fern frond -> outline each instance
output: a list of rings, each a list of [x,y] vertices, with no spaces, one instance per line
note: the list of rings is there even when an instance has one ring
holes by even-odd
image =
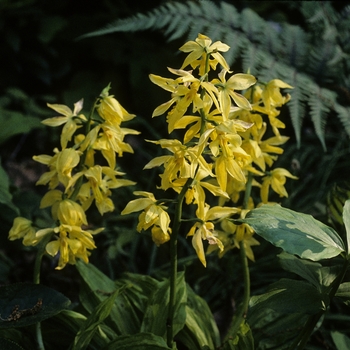
[[[346,133],[350,136],[350,107],[345,107],[338,104],[335,104],[334,108],[338,115],[338,117]]]
[[[284,25],[281,35],[284,39],[283,58],[286,63],[301,70],[305,66],[306,62],[306,58],[308,54],[307,47],[306,36],[304,31],[299,26],[289,25]]]
[[[317,90],[309,97],[308,103],[310,107],[310,115],[315,128],[316,135],[318,136],[321,141],[324,150],[326,150],[326,146],[323,138],[326,121],[326,116],[329,111],[329,109],[327,106],[322,99],[322,94],[321,89]]]
[[[340,184],[334,184],[332,188],[329,192],[327,196],[327,205],[329,212],[330,219],[334,222],[338,223],[339,225],[343,226],[343,217],[342,219],[343,209],[344,205],[347,200],[350,199],[350,182],[343,182]]]
[[[215,3],[210,1],[170,1],[145,14],[138,14],[129,18],[118,20],[102,29],[85,35],[84,37],[94,36],[117,32],[131,32],[150,29],[161,29],[169,40],[178,39],[187,33],[189,40],[193,40],[200,33],[207,35],[214,41],[221,40],[232,48],[224,54],[229,66],[240,56],[244,71],[250,70],[260,80],[267,81],[278,77],[294,87],[290,92],[292,99],[288,105],[298,145],[301,140],[301,129],[304,117],[309,111],[317,135],[325,149],[324,139],[326,119],[330,111],[335,111],[346,132],[350,136],[349,107],[340,105],[330,87],[350,91],[350,79],[348,79],[350,67],[350,6],[346,7],[341,13],[337,12],[330,1],[314,2],[300,2],[298,8],[303,13],[309,28],[308,34],[300,27],[287,24],[280,24],[266,21],[247,7],[240,14],[234,6],[226,2]]]

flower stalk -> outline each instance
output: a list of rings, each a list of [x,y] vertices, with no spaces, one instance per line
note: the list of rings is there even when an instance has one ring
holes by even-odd
[[[174,332],[174,316],[175,312],[176,292],[177,264],[178,265],[177,257],[177,253],[178,235],[181,223],[183,201],[186,193],[193,179],[188,179],[185,185],[182,189],[178,197],[178,200],[175,207],[174,221],[170,238],[170,272],[169,281],[170,283],[169,298],[167,338],[167,343],[168,347],[172,348],[173,344]]]

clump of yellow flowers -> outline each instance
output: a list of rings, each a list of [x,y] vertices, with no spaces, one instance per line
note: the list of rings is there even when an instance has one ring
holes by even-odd
[[[52,155],[40,155],[32,157],[35,161],[47,165],[48,169],[37,181],[37,185],[47,185],[49,190],[42,199],[40,204],[41,208],[51,207],[51,214],[55,223],[52,227],[37,229],[29,219],[17,216],[9,233],[9,239],[13,240],[23,238],[23,244],[27,246],[35,246],[46,237],[46,252],[53,257],[59,256],[57,270],[65,267],[67,263],[74,264],[77,257],[87,262],[91,250],[96,248],[93,236],[103,230],[103,228],[92,230],[88,229],[89,225],[85,212],[94,202],[101,215],[114,210],[114,205],[110,197],[113,189],[123,186],[133,185],[134,182],[120,178],[123,173],[116,170],[116,156],[121,157],[124,152],[134,153],[132,147],[124,141],[124,136],[128,134],[139,134],[134,130],[121,127],[122,122],[133,119],[135,115],[129,114],[109,92],[109,85],[101,93],[88,117],[81,113],[83,106],[83,99],[75,103],[73,111],[65,105],[53,104],[47,105],[60,115],[43,120],[43,124],[54,127],[63,125],[60,140],[60,149],[55,148]],[[102,153],[103,165],[96,164],[96,152]]]
[[[180,50],[188,54],[180,69],[167,68],[176,78],[166,78],[151,74],[150,78],[152,82],[171,94],[171,99],[154,110],[153,117],[166,114],[169,134],[178,129],[185,129],[183,140],[175,139],[165,139],[150,141],[169,151],[169,154],[152,159],[144,168],[149,169],[161,166],[165,169],[160,176],[160,188],[165,191],[171,189],[178,193],[179,199],[183,197],[187,205],[195,205],[195,217],[187,235],[192,237],[192,244],[201,262],[206,266],[204,239],[209,243],[208,253],[218,248],[219,256],[243,242],[249,259],[255,259],[250,247],[259,243],[253,238],[253,230],[247,225],[236,226],[230,219],[233,215],[243,217],[255,206],[269,201],[269,192],[270,188],[282,197],[288,195],[284,186],[287,178],[297,179],[288,170],[280,168],[270,169],[277,158],[284,151],[279,146],[285,143],[289,138],[281,135],[279,130],[286,126],[278,118],[281,106],[288,102],[291,96],[281,94],[281,89],[293,87],[278,79],[259,84],[252,74],[233,74],[221,53],[229,50],[229,46],[219,41],[213,43],[209,37],[199,34],[196,40],[185,43]],[[151,228],[153,241],[158,245],[167,242],[183,220],[175,209],[175,222],[172,227],[165,200],[157,200],[152,193],[139,191],[134,194],[141,197],[128,203],[122,214],[140,211],[138,231]],[[251,186],[260,188],[260,201],[255,204],[251,195]],[[218,198],[216,205],[209,205],[206,190]],[[221,65],[219,73],[213,79],[209,76]],[[268,126],[271,136],[264,139]],[[242,201],[242,193],[246,197]]]
[[[289,94],[282,95],[281,89],[293,89],[290,85],[278,79],[263,83],[250,74],[233,74],[221,52],[229,51],[229,46],[219,41],[213,43],[207,36],[199,34],[196,40],[185,43],[180,50],[188,54],[180,69],[167,68],[176,78],[166,78],[151,74],[151,81],[171,94],[171,98],[154,110],[152,118],[166,113],[169,134],[184,129],[182,138],[149,141],[167,150],[169,154],[153,158],[143,169],[149,169],[162,166],[164,170],[160,177],[160,190],[172,189],[177,195],[177,200],[157,200],[152,192],[141,191],[133,192],[138,198],[130,201],[122,212],[123,215],[141,211],[137,228],[139,232],[150,228],[155,245],[160,245],[170,240],[171,235],[178,233],[180,225],[183,221],[182,201],[195,207],[195,217],[185,220],[192,223],[187,233],[202,264],[206,266],[204,240],[209,244],[207,254],[218,249],[220,257],[231,249],[243,244],[248,258],[255,259],[250,246],[259,244],[253,236],[253,230],[246,224],[235,226],[232,217],[244,218],[249,211],[262,203],[268,203],[270,188],[282,197],[289,196],[284,186],[287,178],[296,179],[288,170],[281,168],[272,169],[274,162],[283,151],[281,147],[289,138],[280,134],[285,125],[278,117],[282,106],[290,100]],[[123,140],[126,134],[139,134],[134,130],[121,127],[121,123],[133,118],[109,92],[109,85],[102,92],[89,117],[82,114],[83,100],[75,103],[73,111],[65,105],[47,105],[61,115],[43,121],[47,126],[63,126],[60,141],[60,150],[56,148],[53,155],[34,156],[35,160],[48,166],[49,170],[42,175],[37,184],[48,185],[49,190],[41,200],[41,208],[51,207],[52,217],[56,223],[53,227],[37,229],[29,219],[17,217],[9,234],[11,240],[23,238],[23,245],[37,245],[44,237],[49,238],[45,251],[52,256],[59,255],[58,269],[62,269],[67,263],[74,264],[77,257],[87,262],[90,250],[96,248],[93,236],[104,229],[89,230],[85,212],[94,202],[101,215],[114,210],[114,204],[110,198],[111,189],[135,184],[131,181],[119,178],[123,173],[116,170],[116,156],[122,156],[124,152],[133,152],[131,146]],[[95,152],[100,152],[105,161],[105,165],[95,164]],[[254,201],[251,194],[252,186],[260,190],[260,199]],[[172,222],[168,205],[176,202]],[[217,198],[214,206],[207,192]],[[210,77],[219,65],[221,70],[214,77]],[[270,136],[264,139],[267,130]]]

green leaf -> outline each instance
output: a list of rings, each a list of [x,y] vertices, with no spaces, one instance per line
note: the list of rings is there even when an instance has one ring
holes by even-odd
[[[305,314],[282,314],[270,309],[265,309],[261,308],[257,309],[252,308],[248,311],[247,320],[251,326],[252,331],[254,335],[254,339],[255,343],[259,349],[268,349],[289,350],[293,341],[303,327],[310,316]]]
[[[169,280],[165,280],[157,290],[155,290],[149,301],[149,303],[144,316],[141,328],[141,332],[149,332],[166,338],[169,301]],[[179,272],[176,281],[176,294],[173,332],[174,336],[184,327],[186,316],[185,308],[187,300],[186,284],[184,278],[184,272]]]
[[[159,336],[155,335],[151,333],[140,333],[132,335],[121,336],[107,345],[100,350],[117,350],[115,349],[122,350],[170,350],[163,338]]]
[[[42,285],[26,283],[19,283],[0,287],[0,308],[1,312],[0,329],[26,326],[40,322],[57,314],[69,306],[70,300],[60,293],[53,289]]]
[[[350,253],[350,199],[345,202],[343,210],[343,220],[345,227],[346,231],[347,249],[347,255],[349,255]]]
[[[254,350],[254,340],[251,329],[246,321],[243,321],[241,324],[236,336],[235,339],[230,339],[226,341],[223,345],[222,350]]]
[[[126,287],[125,285],[111,294],[107,299],[100,303],[83,324],[76,336],[74,343],[73,350],[82,350],[86,348],[89,344],[95,333],[100,324],[108,317],[114,305],[115,299]],[[108,338],[105,339],[108,340]]]
[[[82,284],[80,299],[87,311],[91,313],[98,304],[122,286],[119,283],[118,285],[99,270],[91,264],[86,264],[82,261],[78,261],[76,266],[85,283]],[[134,334],[139,332],[141,324],[140,317],[135,306],[128,297],[129,289],[127,293],[119,294],[115,301],[115,306],[110,313],[111,324],[106,321],[119,335],[128,334]],[[135,288],[131,283],[127,285],[131,289]]]
[[[36,128],[42,128],[43,126],[39,118],[24,115],[18,112],[11,111],[0,108],[0,126],[1,124],[0,133],[0,145],[6,141],[13,136],[18,134],[27,133],[32,130]]]
[[[63,310],[63,311],[49,320],[49,322],[42,323],[43,333],[46,334],[50,334],[51,337],[57,335],[57,339],[55,339],[55,348],[64,349],[71,349],[77,334],[87,320],[87,317],[78,312],[70,310]],[[110,342],[113,339],[117,339],[117,334],[110,328],[103,324],[98,325],[98,331],[94,333],[94,335],[90,343],[91,349],[100,349]]]
[[[337,350],[350,350],[350,338],[343,334],[337,331],[332,331],[331,333],[332,339],[333,341],[336,346]]]
[[[7,206],[13,210],[16,214],[17,215],[19,215],[19,211],[17,207],[13,204],[12,199],[12,195],[10,191],[10,183],[9,178],[6,172],[0,164],[0,203],[1,203]]]
[[[341,284],[340,285],[335,295],[335,296],[339,298],[348,306],[350,306],[350,282],[345,282]]]
[[[219,332],[211,311],[206,301],[194,293],[192,289],[187,284],[187,295],[186,318],[185,327],[178,333],[177,337],[188,349],[195,350],[195,349],[202,350],[206,348],[209,349],[214,349],[220,345],[220,337]]]
[[[321,264],[307,260],[301,259],[293,255],[283,252],[278,255],[282,268],[286,270],[294,273],[305,279],[309,282],[318,290],[322,293],[327,293],[330,285],[334,281],[338,274],[339,270],[340,270],[338,266],[328,267],[323,267]]]
[[[261,295],[252,297],[250,301],[250,307],[257,309],[270,309],[280,313],[291,314],[296,313],[309,314],[313,314],[326,309],[326,304],[321,295],[312,285],[306,282],[302,281],[287,279],[282,279],[277,282],[270,285],[267,292]]]
[[[309,259],[315,261],[334,257],[345,251],[344,243],[336,232],[331,228],[316,220],[311,215],[302,214],[282,207],[278,205],[262,205],[262,206],[249,212],[245,219],[234,220],[238,223],[248,223],[256,232],[259,235],[276,246],[291,254],[295,254],[304,259]]]

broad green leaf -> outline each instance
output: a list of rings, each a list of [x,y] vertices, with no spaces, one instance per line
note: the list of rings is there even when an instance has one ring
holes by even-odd
[[[81,301],[86,310],[91,313],[96,306],[114,292],[122,286],[114,282],[93,265],[78,261],[76,266],[85,283],[82,283],[80,298]],[[141,324],[141,320],[136,308],[132,303],[128,297],[128,293],[126,292],[118,295],[118,296],[115,300],[115,304],[110,313],[111,324],[106,321],[108,325],[114,329],[119,335],[130,334],[134,334],[139,332]],[[133,285],[130,283],[127,287],[132,289]]]
[[[314,262],[307,260],[301,259],[293,255],[283,252],[278,255],[282,268],[286,270],[294,273],[305,279],[313,285],[316,289],[322,293],[327,293],[330,285],[334,281],[338,274],[340,269],[338,266],[327,267],[323,267],[320,263]]]
[[[220,345],[220,337],[218,329],[208,304],[202,298],[195,294],[191,288],[187,285],[187,295],[186,318],[185,327],[178,333],[177,338],[189,349],[193,350],[214,349]]]
[[[344,334],[337,331],[332,331],[331,333],[332,339],[334,343],[336,346],[337,350],[350,350],[350,338],[348,337]]]
[[[341,284],[340,285],[335,295],[335,296],[339,298],[348,306],[350,306],[350,282],[345,282]]]
[[[0,289],[0,308],[1,312],[0,329],[26,326],[40,322],[57,314],[69,306],[70,300],[60,293],[53,289],[42,285],[26,283],[20,283],[1,286]]]
[[[63,311],[49,320],[49,321],[42,324],[43,330],[44,333],[49,334],[53,337],[57,334],[57,338],[55,341],[55,347],[61,349],[71,349],[72,344],[73,344],[77,334],[86,322],[87,317],[78,312],[70,310],[63,310]],[[100,324],[91,340],[90,345],[92,349],[100,349],[111,341],[111,339],[115,339],[117,335],[113,330],[104,324]]]
[[[86,348],[89,344],[95,333],[100,324],[108,317],[114,305],[115,299],[126,287],[125,285],[111,294],[111,295],[97,306],[89,316],[80,329],[76,336],[74,343],[73,350],[82,350]],[[108,339],[106,336],[106,342]]]
[[[155,335],[151,333],[140,333],[132,335],[121,336],[104,347],[100,350],[171,350],[167,345],[165,341],[162,337]]]
[[[250,307],[257,309],[271,309],[277,312],[288,314],[294,313],[313,314],[326,309],[326,304],[318,290],[307,282],[288,279],[281,279],[281,280],[270,285],[267,292],[261,295],[252,297],[250,301]]]
[[[19,213],[19,211],[17,207],[13,204],[12,199],[12,195],[10,192],[10,183],[9,178],[7,174],[1,165],[0,166],[0,203],[1,203],[7,206],[12,209],[15,213],[17,216]]]
[[[350,199],[346,201],[343,210],[343,220],[346,230],[347,249],[347,253],[349,256],[350,252]]]
[[[124,284],[132,285],[133,288],[128,289],[127,297],[131,302],[143,315],[148,305],[148,301],[154,291],[160,288],[161,282],[158,281],[150,276],[130,273],[125,273],[122,277],[115,282],[116,286],[121,286]]]
[[[141,328],[141,332],[149,332],[166,338],[169,301],[169,280],[165,280],[157,290],[155,290],[149,301],[143,320]],[[185,308],[187,300],[186,285],[184,279],[184,272],[178,273],[176,284],[176,298],[175,303],[174,326],[173,332],[174,336],[184,327],[186,316]]]
[[[6,141],[11,137],[18,134],[26,133],[36,128],[42,128],[43,126],[39,118],[24,115],[18,112],[11,111],[0,108],[0,126],[1,124],[0,133],[0,145]]]
[[[294,339],[299,335],[301,330],[310,316],[305,314],[282,314],[270,309],[250,309],[247,316],[247,320],[251,326],[252,331],[254,335],[254,341],[257,348],[261,349],[290,350]]]
[[[276,246],[281,248],[288,253],[297,255],[304,259],[309,259],[315,261],[334,257],[345,251],[344,243],[336,232],[331,228],[316,220],[311,215],[302,214],[282,207],[278,205],[262,205],[262,206],[249,212],[245,219],[234,220],[238,223],[248,223],[256,232],[259,235]]]

